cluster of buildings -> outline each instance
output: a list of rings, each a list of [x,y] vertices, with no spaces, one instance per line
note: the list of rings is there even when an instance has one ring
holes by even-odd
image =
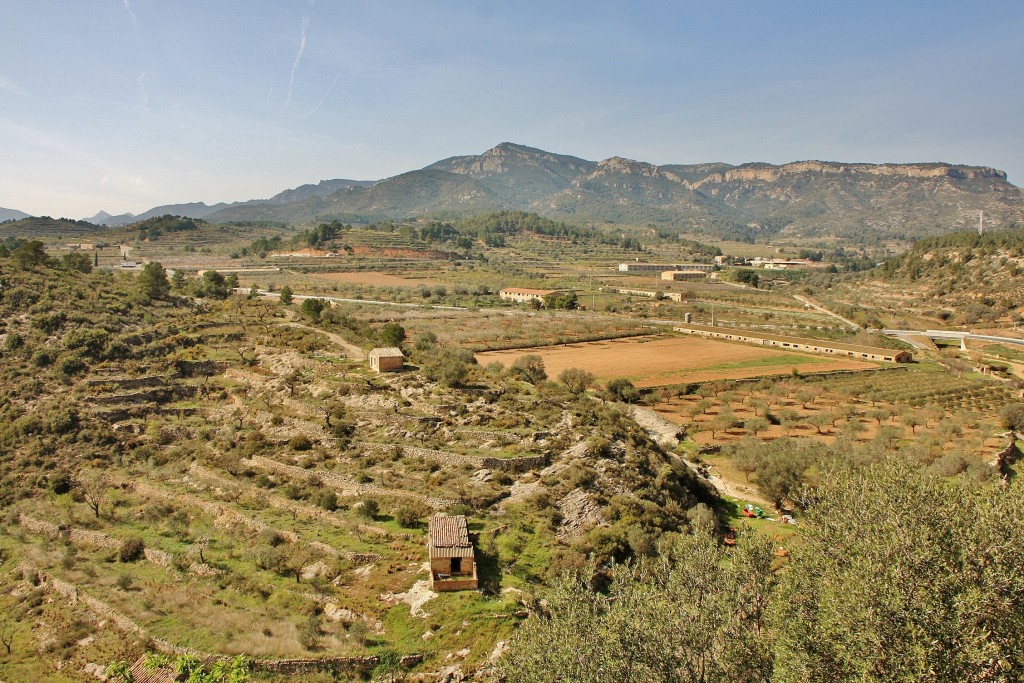
[[[816,264],[806,259],[783,259],[756,257],[747,261],[747,264],[752,267],[770,270],[804,269],[820,264]]]

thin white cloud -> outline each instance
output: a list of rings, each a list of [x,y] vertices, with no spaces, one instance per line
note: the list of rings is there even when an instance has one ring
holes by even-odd
[[[131,4],[130,0],[122,0],[122,3],[131,20],[132,23],[135,28],[138,29],[138,24],[137,19]]]
[[[319,109],[324,103],[330,94],[339,79],[341,75],[340,71],[336,76],[323,96],[317,105],[298,118],[303,119],[309,116]]]
[[[146,72],[141,72],[136,79],[139,89],[140,105],[140,109],[143,114],[150,112],[149,103],[149,98],[148,91],[146,86],[147,74]]]
[[[310,15],[304,14],[300,31],[300,38],[299,47],[295,57],[291,71],[288,91],[286,99],[282,109],[286,108],[290,102],[295,76],[305,49],[306,43],[306,33],[310,20]]]

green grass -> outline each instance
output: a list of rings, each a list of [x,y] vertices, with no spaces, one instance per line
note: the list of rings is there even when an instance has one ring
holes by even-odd
[[[723,370],[767,367],[765,368],[783,367],[801,364],[814,364],[826,362],[831,359],[791,354],[784,354],[765,358],[726,362],[708,366],[702,370]]]

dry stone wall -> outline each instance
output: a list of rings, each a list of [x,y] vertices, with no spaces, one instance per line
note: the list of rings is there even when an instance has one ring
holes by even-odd
[[[33,533],[53,538],[63,538],[73,545],[81,545],[117,551],[121,548],[123,540],[108,535],[100,532],[61,526],[20,513],[19,518],[19,525]],[[144,548],[144,558],[154,565],[166,567],[173,563],[173,555],[156,549]]]
[[[119,630],[142,640],[155,650],[168,655],[193,655],[207,661],[226,660],[231,658],[223,655],[201,652],[180,646],[165,640],[152,637],[147,630],[124,614],[102,601],[83,593],[74,585],[45,573],[29,570],[39,577],[41,588],[60,594],[75,604],[81,602],[94,614],[113,623]],[[375,656],[363,657],[340,657],[273,659],[251,659],[250,664],[252,671],[295,675],[322,672],[364,671],[379,665],[379,658]],[[402,666],[411,667],[422,661],[422,655],[408,655],[399,660]]]
[[[390,489],[370,484],[364,484],[358,483],[346,476],[323,470],[307,470],[297,466],[289,465],[261,456],[255,456],[248,460],[241,460],[242,464],[295,477],[304,477],[314,476],[323,484],[335,490],[341,495],[347,497],[369,495],[374,495],[421,500],[436,509],[446,509],[459,502],[452,499],[437,498],[402,490]]]
[[[404,456],[417,457],[440,463],[447,466],[456,466],[468,464],[474,467],[511,472],[523,472],[547,466],[549,459],[547,455],[528,456],[512,458],[508,458],[459,454],[438,450],[405,445],[381,444],[363,442],[356,445],[363,450],[372,453],[391,455],[397,447]]]

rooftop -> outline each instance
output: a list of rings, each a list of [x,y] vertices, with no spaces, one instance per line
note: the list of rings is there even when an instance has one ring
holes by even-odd
[[[473,549],[469,537],[466,517],[462,515],[449,515],[437,514],[430,518],[429,522],[428,539],[429,553],[431,559],[442,557],[473,557]]]
[[[404,358],[403,352],[398,347],[379,347],[369,351],[369,357],[373,358],[392,357]]]
[[[753,338],[793,344],[793,343],[831,349],[887,356],[892,356],[907,351],[899,349],[850,344],[823,339],[818,339],[772,334],[753,329],[741,329],[721,327],[714,327],[694,324],[676,326],[676,330],[686,330],[690,329],[728,335],[743,336]]]
[[[500,290],[503,292],[517,294],[523,294],[545,296],[564,290],[546,290],[526,288],[518,288],[510,287]]]

